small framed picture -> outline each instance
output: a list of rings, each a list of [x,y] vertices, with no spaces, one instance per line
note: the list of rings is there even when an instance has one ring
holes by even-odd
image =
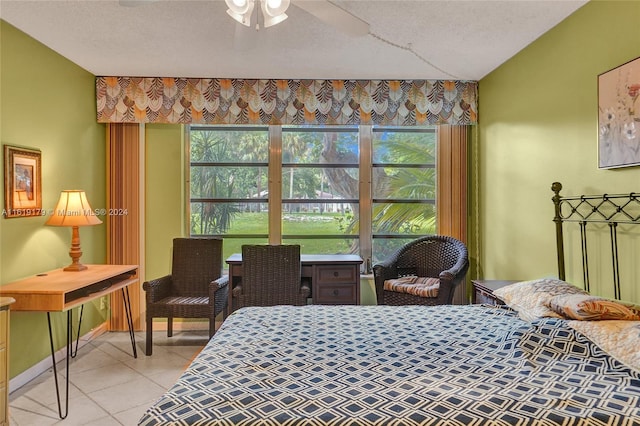
[[[598,160],[600,169],[634,166],[640,165],[640,58],[636,58],[598,76],[598,122],[599,126],[598,143]]]
[[[42,215],[41,182],[41,152],[37,150],[19,147],[4,145],[4,167],[5,177],[4,181],[5,193],[5,207],[3,213],[4,217],[12,218],[15,217],[21,217],[38,216]]]

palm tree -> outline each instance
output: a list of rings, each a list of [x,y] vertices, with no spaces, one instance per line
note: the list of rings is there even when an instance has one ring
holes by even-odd
[[[295,163],[307,149],[307,141],[297,132],[295,133],[287,133],[283,139],[282,162],[285,163]],[[295,168],[290,166],[289,171],[289,199],[294,199],[294,178]]]
[[[200,166],[191,168],[191,198],[222,198],[231,196],[234,189],[234,175],[218,167]],[[208,202],[201,202],[192,206],[191,233],[204,235],[221,234],[228,230],[233,217],[239,209],[230,204],[216,204]],[[191,159],[203,163],[212,163],[220,161],[229,157],[229,149],[232,145],[228,135],[224,133],[208,131],[193,131],[191,139]]]
[[[425,166],[435,163],[435,141],[428,143],[423,134],[401,133],[391,133],[384,143],[386,150],[380,157],[379,163],[397,164],[397,166],[377,169],[381,172],[379,180],[383,181],[376,187],[376,198],[390,198],[403,200],[436,200],[436,169],[432,167],[421,168],[416,166]],[[427,228],[435,226],[435,211],[432,204],[420,205],[427,208],[417,208],[415,204],[399,203],[387,203],[374,209],[373,220],[379,230],[385,233],[411,233],[412,228]]]
[[[426,141],[424,134],[418,133],[389,132],[376,148],[376,163],[389,164],[394,166],[375,168],[372,191],[375,199],[414,200],[434,200],[436,195],[436,168],[423,166],[435,163],[435,141]],[[414,204],[398,202],[394,203],[381,203],[374,207],[372,215],[373,225],[376,233],[389,234],[410,234],[422,229],[433,229],[435,225],[435,207],[431,204]],[[331,187],[345,198],[358,198],[358,179],[348,173],[347,169],[331,168],[324,171]],[[326,133],[324,137],[324,149],[321,156],[326,163],[358,162],[353,153],[341,151],[336,133]],[[353,208],[353,217],[346,230],[350,233],[357,233],[359,223],[359,212],[356,204]]]
[[[245,161],[250,162],[265,162],[268,155],[268,150],[263,135],[250,132],[243,133],[242,140],[241,138],[242,143],[237,145],[242,146],[242,153],[240,157]],[[263,174],[263,170],[260,166],[257,171],[256,186],[256,190],[255,195],[260,199],[262,192]],[[261,203],[255,203],[257,213],[261,212]],[[245,194],[251,199],[254,194],[253,193]]]

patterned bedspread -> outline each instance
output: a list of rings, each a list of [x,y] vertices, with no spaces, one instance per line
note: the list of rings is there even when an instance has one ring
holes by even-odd
[[[142,416],[139,425],[396,425],[640,425],[640,374],[615,360],[561,320],[548,318],[530,324],[521,320],[509,309],[481,306],[316,306],[299,307],[245,308],[233,313],[172,388]]]

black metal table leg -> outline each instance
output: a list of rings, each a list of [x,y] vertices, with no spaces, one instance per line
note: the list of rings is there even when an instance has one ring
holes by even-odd
[[[66,418],[68,414],[69,396],[69,361],[71,357],[72,347],[72,310],[67,310],[66,345],[66,372],[65,409],[64,415],[62,412],[60,393],[55,355],[55,352],[51,322],[50,313],[47,311],[47,316],[49,331],[50,343],[54,377],[56,392],[59,417],[62,419]]]
[[[70,359],[76,357],[80,338],[80,334],[84,305],[82,305],[80,313],[76,341],[76,347],[74,352],[73,345],[74,332],[72,324],[73,315],[71,309],[67,311],[66,336],[66,368],[64,414],[63,412],[58,377],[57,365],[55,357],[55,350],[50,312],[47,312],[47,318],[49,331],[51,354],[58,409],[59,419],[64,419],[68,416],[69,408],[69,365]],[[122,292],[123,298],[129,332],[134,358],[137,358],[137,350],[135,340],[134,328],[128,287],[123,287]]]
[[[135,342],[135,338],[133,321],[131,308],[130,305],[130,299],[128,289],[128,287],[123,287],[122,292],[124,305],[127,318],[128,326],[133,353],[134,358],[137,358],[137,350]]]
[[[78,327],[76,337],[76,341],[75,350],[71,349],[71,358],[75,358],[78,352],[81,328],[82,319],[83,315],[84,305],[81,305]],[[72,329],[72,324],[70,327],[71,331]],[[71,341],[71,346],[73,346],[72,343]]]

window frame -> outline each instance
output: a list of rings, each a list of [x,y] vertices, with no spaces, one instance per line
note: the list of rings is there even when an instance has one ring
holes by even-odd
[[[466,129],[466,126],[437,126],[418,129],[414,128],[364,125],[356,126],[302,126],[298,127],[274,125],[266,126],[247,126],[208,125],[197,127],[212,130],[246,130],[267,129],[269,141],[268,146],[269,152],[267,165],[268,171],[268,196],[266,200],[269,207],[267,235],[261,234],[228,234],[215,235],[226,238],[266,238],[269,244],[279,244],[288,239],[299,238],[303,239],[324,238],[328,236],[296,235],[282,235],[282,204],[299,202],[282,196],[282,170],[286,167],[318,167],[314,164],[282,163],[282,149],[283,133],[291,131],[309,131],[314,132],[341,131],[358,132],[359,136],[359,233],[357,237],[359,241],[360,256],[364,259],[363,272],[370,274],[373,240],[379,238],[383,239],[406,238],[412,235],[392,234],[382,234],[374,235],[372,228],[372,210],[375,202],[429,204],[435,205],[436,223],[435,228],[437,233],[450,216],[466,218],[466,201],[463,206],[458,203],[457,207],[465,207],[458,212],[447,211],[447,218],[440,217],[441,206],[451,204],[448,200],[450,194],[441,193],[443,187],[458,185],[464,180],[464,194],[457,193],[454,195],[466,197],[466,168],[463,174],[459,168],[444,167],[445,177],[441,172],[440,164],[443,151],[448,163],[455,155],[464,154],[463,160],[466,165],[466,130],[452,132],[451,128]],[[400,167],[423,168],[436,168],[436,198],[431,200],[383,199],[373,199],[372,194],[372,182],[373,170],[377,167],[396,166],[396,164],[373,164],[372,148],[374,133],[383,131],[406,132],[434,132],[436,137],[435,163],[426,165],[418,164],[398,164]],[[191,235],[191,211],[190,169],[192,164],[190,160],[190,134],[192,126],[185,126],[186,176],[186,221],[187,235]],[[446,147],[441,135],[450,137],[451,133],[458,135],[463,134],[464,151],[452,152],[452,148]],[[215,199],[198,199],[203,201],[226,202],[234,201],[243,202],[247,200]],[[337,167],[352,167],[356,164],[332,164]],[[466,226],[464,235],[451,235],[466,241]],[[345,235],[333,235],[328,238],[345,238]],[[444,180],[456,180],[445,185],[440,182]],[[461,176],[452,176],[454,171]],[[202,165],[202,162],[196,162],[195,165]]]

